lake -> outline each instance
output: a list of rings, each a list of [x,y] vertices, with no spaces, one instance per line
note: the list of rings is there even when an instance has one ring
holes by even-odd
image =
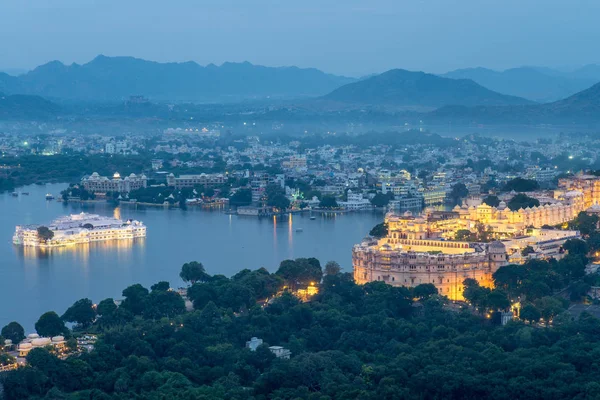
[[[120,298],[122,290],[131,284],[140,283],[147,287],[161,280],[169,281],[172,287],[183,286],[178,274],[182,264],[189,261],[198,261],[203,263],[208,273],[230,276],[245,268],[254,269],[262,267],[274,272],[282,260],[301,257],[316,257],[324,264],[331,259],[339,262],[345,271],[351,271],[351,247],[365,237],[373,226],[384,219],[381,213],[370,212],[324,215],[316,214],[316,220],[310,220],[307,214],[262,219],[229,215],[220,210],[141,208],[126,206],[115,207],[104,203],[68,204],[45,200],[45,193],[59,194],[67,184],[51,184],[43,186],[33,185],[16,190],[30,194],[14,197],[9,193],[0,193],[0,315],[0,327],[14,320],[22,324],[29,333],[40,315],[51,310],[61,314],[78,299],[87,297],[96,303],[107,297]],[[135,241],[115,241],[42,251],[37,249],[19,247],[12,244],[12,237],[16,225],[46,224],[61,215],[85,212],[143,221],[147,227],[147,238]]]

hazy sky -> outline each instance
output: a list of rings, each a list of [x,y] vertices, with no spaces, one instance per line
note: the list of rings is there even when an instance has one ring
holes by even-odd
[[[351,75],[361,75],[396,68],[437,72],[472,66],[484,66],[499,69],[522,65],[573,66],[600,62],[598,47],[600,36],[600,0],[273,0],[0,0],[0,68],[30,68],[55,59],[68,63],[85,63],[97,55],[129,55],[157,61],[196,61],[201,64],[243,61],[272,66],[289,65],[320,68],[328,72]]]

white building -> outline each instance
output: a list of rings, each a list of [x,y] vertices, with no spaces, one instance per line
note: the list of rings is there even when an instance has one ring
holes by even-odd
[[[350,189],[347,193],[347,201],[342,201],[338,202],[338,204],[348,210],[361,210],[368,209],[372,208],[372,203],[368,200],[363,198],[362,194],[358,193],[353,193]]]
[[[52,238],[45,240],[39,237],[38,229],[42,225],[17,226],[13,238],[13,243],[18,245],[38,247],[54,247],[110,240],[118,240],[139,238],[146,236],[146,227],[142,222],[133,220],[123,221],[119,219],[84,213],[81,213],[59,218],[51,222],[47,227],[53,234]]]
[[[89,192],[96,193],[105,193],[109,192],[128,193],[131,191],[147,187],[147,177],[143,174],[138,176],[133,173],[123,179],[118,172],[113,175],[112,179],[105,176],[100,176],[96,171],[89,176],[85,177],[81,180],[82,187]]]

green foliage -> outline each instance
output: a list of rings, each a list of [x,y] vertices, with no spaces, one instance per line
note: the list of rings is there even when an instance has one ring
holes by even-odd
[[[493,195],[489,195],[483,199],[483,203],[488,205],[492,207],[498,207],[500,203],[500,199],[497,196]]]
[[[193,284],[200,281],[206,281],[210,279],[210,275],[206,273],[204,266],[201,263],[194,261],[183,264],[180,274],[181,279],[185,282],[190,282]]]
[[[584,276],[587,263],[585,256],[568,254],[559,261],[553,259],[549,260],[544,260],[530,259],[522,265],[507,265],[499,268],[493,275],[495,286],[504,290],[511,299],[516,301],[520,298],[524,298],[532,302],[542,297],[551,295],[553,291],[557,291],[567,287],[572,282]]]
[[[522,209],[537,207],[540,205],[539,200],[534,198],[530,197],[523,193],[519,193],[512,198],[507,204],[507,206],[510,210],[515,211]]]
[[[76,301],[61,317],[63,321],[78,324],[82,328],[86,328],[91,325],[96,316],[96,311],[91,300],[86,298]]]
[[[1,329],[0,335],[6,339],[12,340],[13,344],[17,344],[25,338],[25,334],[24,329],[18,322],[13,321],[8,324]],[[4,343],[0,343],[1,346]]]
[[[527,257],[529,255],[536,252],[535,251],[532,246],[527,246],[521,250],[521,254],[523,257]]]
[[[47,227],[43,226],[41,226],[37,228],[37,232],[39,240],[43,242],[46,242],[50,240],[54,237],[54,232]]]
[[[327,209],[331,209],[338,208],[339,206],[335,197],[333,196],[323,196],[320,201],[319,206],[321,208]]]
[[[452,187],[451,191],[448,196],[450,200],[451,200],[453,204],[458,204],[463,199],[468,196],[469,192],[465,184],[463,183],[457,183],[452,186]]]
[[[238,190],[230,197],[229,204],[235,206],[246,206],[251,204],[252,200],[252,193],[250,189],[242,189]]]
[[[527,192],[534,191],[539,189],[539,184],[536,180],[532,180],[521,178],[514,178],[506,183],[503,188],[503,190],[508,192],[512,191],[519,192]]]
[[[341,272],[341,268],[339,264],[335,261],[330,261],[328,262],[327,262],[324,268],[324,274],[327,275],[336,275],[340,273]]]
[[[578,230],[580,231],[582,235],[587,236],[592,235],[596,231],[598,224],[600,218],[596,215],[588,215],[585,211],[581,211],[578,215],[574,220],[569,223],[569,229]]]
[[[571,255],[579,255],[584,256],[588,254],[589,250],[589,246],[585,241],[578,239],[569,239],[562,245],[563,249],[567,251]]]
[[[41,336],[46,337],[51,337],[60,335],[64,335],[68,334],[68,330],[59,316],[53,311],[50,311],[43,314],[35,324],[35,328],[37,333]]]
[[[540,312],[534,305],[530,304],[525,304],[520,311],[520,318],[531,323],[537,322],[541,318],[541,314]]]
[[[382,238],[387,236],[388,232],[388,224],[384,222],[383,222],[376,225],[370,230],[369,235],[376,238]]]
[[[303,288],[308,286],[312,282],[320,282],[323,275],[320,263],[316,258],[299,258],[295,260],[285,260],[281,262],[276,274],[282,277],[288,286],[294,288]]]
[[[447,310],[432,284],[420,285],[411,290],[379,282],[357,285],[348,273],[329,274],[324,277],[317,295],[305,304],[287,291],[266,304],[263,295],[278,293],[281,276],[262,270],[244,270],[230,279],[219,275],[189,288],[188,295],[203,293],[209,301],[193,300],[204,304],[193,312],[169,314],[171,299],[162,296],[171,292],[163,281],[153,286],[150,293],[138,284],[125,289],[126,301],[131,298],[146,299],[139,316],[105,325],[102,320],[123,310],[124,305],[115,310],[109,298],[97,305],[100,316],[90,327],[101,335],[92,352],[61,359],[44,349],[33,349],[27,357],[28,366],[3,374],[5,400],[24,399],[240,399],[452,399],[481,399],[596,398],[600,394],[594,362],[600,349],[600,321],[584,312],[578,319],[563,318],[564,302],[545,295],[523,305],[520,317],[533,323],[543,317],[555,320],[552,328],[546,329],[516,321],[502,327],[469,313]],[[464,284],[470,298],[479,298],[488,309],[503,309],[507,300],[502,288],[490,290],[468,281]],[[292,350],[291,360],[278,360],[268,349],[268,345],[281,345]],[[254,335],[266,343],[253,352],[243,346]],[[528,276],[524,273],[501,273],[508,285]],[[524,272],[554,268],[538,261],[536,265],[520,266]],[[161,318],[146,317],[147,309],[161,309]],[[317,266],[315,259],[300,259],[295,262]],[[413,307],[414,297],[424,299],[419,307]]]
[[[392,201],[393,199],[393,193],[389,192],[385,194],[381,193],[377,193],[371,200],[371,203],[376,207],[384,207],[388,205],[391,199]]]

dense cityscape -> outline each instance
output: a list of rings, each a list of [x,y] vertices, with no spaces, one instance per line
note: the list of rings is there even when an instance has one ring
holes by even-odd
[[[55,4],[0,5],[0,32],[15,38],[0,45],[0,138],[0,400],[172,400],[529,399],[599,399],[600,309],[600,67],[592,51],[600,8],[592,3],[576,7],[552,1],[527,4],[388,2],[333,4],[318,2],[261,4],[124,2],[117,11],[105,3],[64,0]],[[565,40],[555,37],[559,25]]]

